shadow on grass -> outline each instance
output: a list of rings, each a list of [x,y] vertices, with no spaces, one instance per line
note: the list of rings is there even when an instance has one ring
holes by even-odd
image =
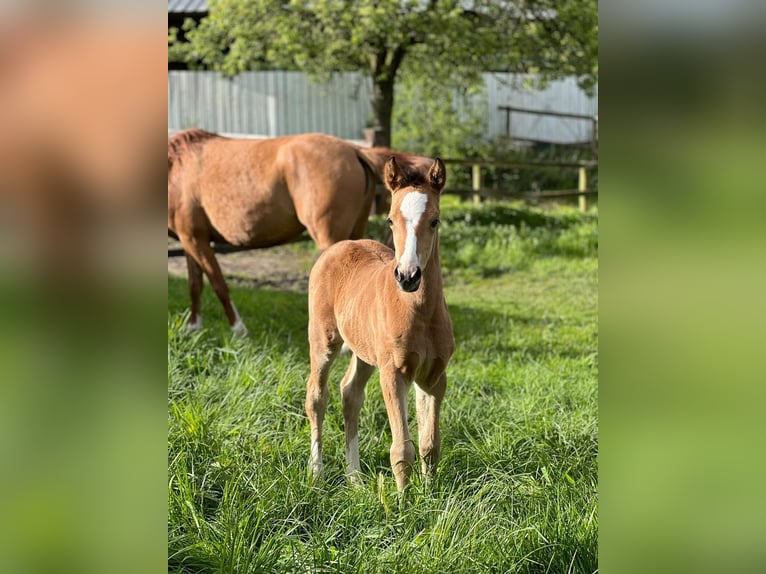
[[[542,340],[543,332],[562,326],[561,320],[501,311],[492,311],[461,305],[449,305],[457,349],[470,354],[501,354],[514,356],[523,359],[537,360],[546,357],[556,356],[568,358],[580,358],[590,352],[562,339]],[[508,332],[514,330],[525,330],[524,336],[529,342],[509,342]]]
[[[301,354],[308,357],[308,343],[307,338],[308,312],[307,293],[265,288],[238,288],[234,287],[229,290],[241,316],[249,331],[248,339],[255,343],[265,337],[282,342],[286,345],[296,346]],[[201,302],[205,328],[224,336],[228,336],[228,324],[221,304],[207,284]],[[168,277],[168,314],[172,316],[183,313],[189,309],[189,299],[186,280],[182,278]]]
[[[441,219],[448,222],[463,222],[478,226],[499,225],[511,225],[517,228],[524,226],[531,229],[544,228],[555,230],[567,229],[572,226],[594,218],[597,216],[576,214],[555,215],[536,210],[499,203],[491,203],[478,206],[465,205],[458,214],[451,210]]]
[[[561,320],[505,311],[492,311],[469,306],[451,304],[449,308],[458,352],[471,355],[507,355],[523,360],[534,360],[554,356],[569,358],[578,358],[590,353],[575,341],[554,337],[543,338],[543,333],[553,330],[562,325]],[[308,362],[309,348],[307,335],[308,319],[307,293],[260,288],[233,288],[232,295],[249,330],[248,339],[254,344],[266,340],[284,345],[285,350],[294,350]],[[230,333],[221,305],[210,288],[203,293],[202,310],[206,327],[213,335],[225,337]],[[189,308],[185,279],[168,278],[168,314],[173,315],[181,314]],[[524,332],[515,337],[508,333],[515,330]]]

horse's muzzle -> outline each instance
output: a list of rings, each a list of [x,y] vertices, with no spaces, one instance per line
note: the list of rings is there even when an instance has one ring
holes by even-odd
[[[400,289],[406,292],[414,292],[419,288],[422,276],[421,268],[417,267],[414,273],[408,276],[403,275],[399,270],[397,266],[394,270],[394,276]]]

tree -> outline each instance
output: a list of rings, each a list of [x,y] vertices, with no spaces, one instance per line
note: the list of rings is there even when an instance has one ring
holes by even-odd
[[[580,77],[584,86],[593,85],[597,74],[597,0],[519,0],[515,1],[457,0],[209,0],[210,15],[197,26],[189,20],[184,27],[188,42],[177,42],[177,30],[170,30],[169,58],[184,61],[190,66],[218,70],[230,75],[253,69],[279,68],[301,70],[318,79],[327,79],[333,72],[360,71],[372,80],[371,103],[374,117],[375,145],[390,146],[392,114],[397,76],[405,65],[409,74],[423,74],[432,84],[442,79],[469,85],[478,81],[482,72],[497,70],[538,73],[549,78],[573,74]]]

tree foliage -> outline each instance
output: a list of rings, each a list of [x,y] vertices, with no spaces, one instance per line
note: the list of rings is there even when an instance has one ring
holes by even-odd
[[[405,67],[397,84],[396,95],[397,104],[393,116],[393,147],[429,157],[458,158],[483,155],[486,147],[486,135],[488,122],[485,89],[483,83],[467,85],[458,81],[437,81],[429,76],[415,76]]]
[[[170,30],[169,58],[186,62],[193,68],[215,69],[231,76],[247,70],[274,68],[301,70],[318,79],[326,79],[335,71],[360,71],[372,80],[372,108],[381,137],[377,143],[389,145],[395,83],[401,70],[406,69],[412,80],[434,83],[476,85],[482,72],[497,70],[538,73],[544,78],[577,75],[585,87],[594,85],[597,74],[597,0],[519,0],[515,1],[457,0],[209,0],[210,15],[197,25],[188,20],[184,27],[188,42],[176,42],[177,31]]]

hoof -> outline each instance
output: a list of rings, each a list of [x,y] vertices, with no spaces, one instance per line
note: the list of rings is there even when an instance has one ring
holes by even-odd
[[[186,330],[187,334],[193,333],[202,329],[203,325],[202,318],[199,314],[197,318],[194,322],[190,321],[187,323]]]
[[[348,474],[348,480],[350,485],[355,488],[362,487],[364,484],[363,478],[361,472],[355,470],[355,472]]]
[[[248,335],[248,331],[244,323],[238,318],[236,322],[232,327],[232,332],[234,336],[240,338],[244,338]]]
[[[322,463],[317,464],[311,461],[309,462],[310,476],[314,481],[318,481],[322,479],[324,474],[324,469]]]

